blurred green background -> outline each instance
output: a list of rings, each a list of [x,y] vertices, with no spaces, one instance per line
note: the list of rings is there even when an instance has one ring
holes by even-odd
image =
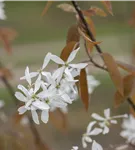
[[[18,37],[14,40],[13,45],[13,52],[11,56],[8,56],[1,43],[0,52],[0,59],[3,61],[4,65],[12,69],[14,76],[13,80],[10,81],[15,88],[20,82],[19,78],[24,75],[24,71],[26,66],[30,66],[31,71],[37,70],[42,64],[44,57],[47,52],[51,52],[55,54],[59,55],[66,42],[66,36],[68,29],[71,25],[76,23],[74,14],[65,12],[58,8],[57,9],[57,5],[64,2],[54,2],[53,4],[45,16],[41,17],[41,14],[45,6],[46,2],[42,1],[43,2],[11,2],[5,1],[5,9],[7,20],[3,21],[0,21],[0,26],[9,27],[14,28],[18,33]],[[89,112],[87,114],[84,109],[81,101],[74,102],[74,104],[69,107],[69,130],[68,135],[63,135],[56,130],[53,126],[45,125],[47,129],[40,130],[43,132],[43,138],[45,133],[46,135],[44,139],[53,147],[57,149],[54,150],[69,150],[72,145],[81,145],[81,134],[84,132],[87,125],[90,120],[90,116],[91,112],[97,112],[101,113],[103,109],[108,108],[108,107],[113,108],[113,98],[115,90],[114,86],[108,74],[97,69],[89,68],[91,74],[95,76],[101,83],[101,84],[94,92],[91,97],[90,104]],[[127,62],[131,63],[132,50],[134,46],[135,38],[134,40],[135,29],[129,26],[128,22],[135,7],[135,2],[123,1],[125,2],[112,2],[114,16],[109,15],[106,17],[101,17],[97,16],[93,17],[94,23],[96,27],[96,31],[97,35],[96,40],[102,41],[101,46],[102,50],[110,53],[117,59]],[[110,147],[108,143],[113,144],[119,144],[122,142],[122,138],[119,137],[119,126],[113,128],[109,136],[101,137],[99,139],[106,147]],[[4,99],[7,103],[9,107],[13,105],[10,97],[2,82],[0,82],[0,99]],[[92,6],[97,6],[104,9],[106,11],[101,2],[97,2],[91,1],[87,2],[83,1],[84,2],[79,2],[80,8],[87,9]],[[117,114],[124,113],[128,111],[128,106],[126,102],[118,109],[112,109],[113,114]],[[80,53],[78,54],[77,61],[87,59],[87,57],[84,51],[84,49],[82,46]],[[112,137],[117,135],[117,137],[112,141]],[[51,65],[51,69],[55,67],[52,63]]]

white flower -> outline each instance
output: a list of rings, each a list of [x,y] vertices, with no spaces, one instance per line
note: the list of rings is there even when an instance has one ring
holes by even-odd
[[[94,140],[92,144],[92,150],[103,150],[103,147],[98,143]]]
[[[39,76],[35,83],[34,89],[32,88],[28,90],[23,86],[22,85],[18,85],[18,89],[22,91],[20,92],[16,92],[15,95],[17,99],[25,103],[25,105],[20,107],[18,110],[20,115],[21,114],[25,113],[27,110],[31,110],[32,116],[33,119],[36,124],[39,124],[38,116],[36,110],[39,109],[42,111],[41,116],[41,120],[46,123],[47,123],[48,119],[48,111],[50,107],[49,106],[47,103],[40,101],[37,95],[37,91],[39,90],[40,86],[40,76]]]
[[[94,122],[90,122],[88,126],[85,134],[83,134],[82,141],[83,148],[86,148],[87,146],[87,142],[90,143],[92,143],[93,140],[92,140],[91,136],[95,136],[101,133],[102,133],[102,129],[98,128],[94,128],[92,131],[92,127],[96,124],[96,121],[92,121]]]
[[[29,73],[29,69],[27,66],[25,72],[25,76],[24,76],[19,79],[23,80],[26,79],[29,84],[28,80],[31,81],[31,78],[35,77],[39,75],[47,76],[49,72],[45,72],[44,70],[48,64],[51,58],[51,53],[49,53],[45,56],[43,64],[41,68],[41,70],[40,68],[37,72],[33,72]]]
[[[129,115],[129,118],[123,120],[122,126],[123,130],[120,134],[123,138],[127,139],[127,142],[132,144],[135,145],[135,119],[133,115]]]
[[[91,116],[98,121],[99,121],[99,126],[103,128],[103,134],[107,134],[109,131],[109,127],[107,127],[111,125],[109,124],[117,124],[117,120],[114,119],[121,118],[126,118],[127,116],[127,114],[115,116],[111,117],[110,114],[110,109],[108,108],[109,109],[105,109],[104,112],[104,117],[101,116],[95,113],[94,112]]]
[[[96,87],[100,85],[100,82],[94,78],[95,77],[91,75],[87,75],[88,87],[88,91],[90,95]]]
[[[71,150],[78,150],[79,149],[78,146],[73,146]]]
[[[0,108],[4,107],[5,103],[3,100],[0,100]]]
[[[4,10],[4,6],[5,6],[3,2],[5,0],[1,0],[3,1],[0,1],[0,18],[1,20],[5,20],[6,18],[5,11]]]
[[[31,72],[29,71],[29,67],[26,67],[25,72],[25,76],[20,79],[25,79],[28,83],[28,89],[21,85],[18,85],[18,89],[21,91],[16,92],[15,95],[17,99],[24,103],[25,104],[18,109],[20,115],[21,114],[22,114],[29,110],[31,111],[33,120],[37,124],[39,124],[39,120],[37,112],[38,111],[40,110],[41,114],[41,120],[45,123],[47,123],[49,118],[49,111],[53,111],[58,108],[65,113],[69,112],[67,111],[67,105],[72,103],[76,98],[75,95],[79,94],[76,86],[76,82],[79,81],[74,78],[80,74],[80,69],[81,69],[87,66],[88,65],[84,63],[76,64],[70,64],[70,63],[75,57],[78,51],[78,49],[73,51],[72,51],[69,57],[65,63],[61,58],[57,56],[50,53],[47,54],[44,59],[44,62],[41,68],[36,72]],[[45,69],[51,59],[53,61],[60,65],[60,67],[54,71],[52,72],[46,72]],[[35,77],[38,79],[31,79]],[[71,95],[72,92],[72,97]]]
[[[77,49],[72,51],[69,56],[66,62],[65,62],[60,58],[58,56],[54,55],[51,56],[51,60],[60,65],[62,65],[63,72],[67,67],[68,69],[66,70],[68,71],[66,72],[71,74],[69,70],[70,66],[72,68],[81,69],[85,68],[88,64],[86,63],[72,64],[70,64],[76,56],[77,52],[78,52],[79,48]]]

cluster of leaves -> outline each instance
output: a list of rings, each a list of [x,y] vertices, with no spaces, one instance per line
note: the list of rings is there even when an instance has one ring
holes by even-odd
[[[103,59],[105,68],[109,73],[112,80],[117,89],[117,90],[114,97],[114,103],[115,107],[117,107],[121,105],[126,99],[130,98],[131,100],[132,105],[135,105],[135,93],[133,92],[134,86],[134,82],[135,66],[119,61],[116,61],[111,54],[102,52],[100,55]],[[85,47],[87,51],[87,55],[88,54],[90,58],[93,51],[94,46],[96,46],[102,42],[99,42],[93,41],[89,35],[86,29],[86,25],[82,21],[75,8],[71,5],[67,3],[63,3],[63,4],[58,5],[58,7],[66,12],[74,13],[77,21],[77,25],[72,25],[69,29],[67,37],[67,42],[69,46],[71,42],[80,42],[80,38],[81,36],[84,40]],[[82,13],[87,24],[88,28],[92,34],[95,39],[96,35],[96,32],[94,24],[92,17],[96,15],[103,17],[107,17],[107,13],[102,9],[97,7],[92,7],[87,10],[81,10]],[[82,69],[79,84],[79,89],[82,100],[85,106],[86,110],[88,109],[89,101],[89,97],[87,85],[86,76],[86,71]],[[113,15],[111,3],[110,1],[102,1],[102,3],[110,14]],[[68,48],[63,52],[62,50],[62,54],[63,58],[68,56],[70,52],[70,48]],[[119,68],[126,70],[129,74],[123,77],[120,72]],[[42,13],[43,16],[47,11],[50,6],[51,6],[52,2],[48,2],[45,8],[45,10],[47,10]],[[133,114],[135,113],[133,107],[131,107],[132,112]],[[96,67],[100,66],[95,64]],[[93,63],[92,59],[91,57],[91,62]],[[102,66],[101,69],[103,68]]]

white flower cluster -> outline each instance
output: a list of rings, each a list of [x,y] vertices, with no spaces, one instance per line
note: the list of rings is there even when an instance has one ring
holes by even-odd
[[[75,100],[75,96],[69,94],[69,91],[75,94],[77,93],[76,82],[79,81],[74,78],[80,74],[80,70],[86,67],[87,65],[86,63],[72,64],[71,63],[75,57],[79,49],[80,48],[77,49],[72,51],[65,63],[62,59],[57,56],[50,53],[47,54],[44,59],[43,66],[36,72],[30,72],[28,67],[26,67],[25,74],[25,76],[20,78],[28,82],[28,88],[26,88],[22,85],[18,85],[18,87],[19,91],[15,93],[16,98],[21,101],[25,104],[18,109],[20,115],[21,114],[25,113],[27,110],[31,110],[32,116],[33,119],[36,124],[39,124],[39,120],[37,112],[37,110],[41,110],[41,120],[45,123],[47,123],[49,118],[49,111],[53,111],[57,108],[61,108],[64,112],[68,104],[70,104]],[[45,71],[46,66],[47,66],[50,61],[52,61],[59,65],[59,68],[52,72],[49,72]]]
[[[5,0],[1,0],[0,3],[0,18],[1,20],[5,20],[6,18],[5,11],[4,10],[4,6],[5,6],[3,2]]]
[[[123,138],[127,139],[127,143],[131,143],[131,144],[135,145],[135,117],[133,115],[129,115],[129,118],[128,119],[124,119],[122,125],[123,130],[120,134]]]
[[[106,117],[103,117],[95,113],[94,112],[91,116],[97,121],[90,122],[88,126],[85,134],[83,134],[82,141],[83,148],[86,148],[87,146],[87,142],[90,143],[92,143],[92,150],[103,150],[102,146],[90,137],[93,136],[95,136],[101,134],[101,133],[103,134],[107,134],[109,131],[109,126],[112,124],[117,124],[117,120],[114,119],[121,118],[125,118],[129,116],[127,114],[116,116],[111,117],[110,114],[110,110],[109,108],[104,110],[104,116]],[[100,127],[94,127],[96,128],[92,129],[94,125],[98,125]]]

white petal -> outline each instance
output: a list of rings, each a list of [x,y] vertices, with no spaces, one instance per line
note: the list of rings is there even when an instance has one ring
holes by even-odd
[[[94,140],[92,146],[92,150],[103,150],[102,146]]]
[[[111,120],[109,121],[113,124],[117,124],[117,120]]]
[[[38,101],[36,101],[32,103],[33,105],[34,106],[38,108],[39,109],[44,110],[48,110],[49,109],[49,105],[44,102]]]
[[[73,146],[71,150],[78,150],[78,146]]]
[[[103,134],[105,134],[109,133],[109,127],[105,126],[104,125]]]
[[[71,73],[67,67],[65,70],[65,74],[68,76],[69,80],[73,80],[72,74]]]
[[[99,115],[95,113],[94,113],[91,115],[92,117],[93,118],[100,121],[104,121],[106,119],[104,118]]]
[[[30,75],[31,78],[35,77],[40,73],[38,72],[31,72]],[[19,79],[22,80],[26,79],[26,76],[24,76]]]
[[[23,114],[28,110],[24,107],[26,106],[22,106],[18,109],[19,113],[19,114]]]
[[[37,112],[35,110],[31,110],[32,116],[33,121],[37,124],[39,124],[39,121]]]
[[[27,100],[27,99],[23,94],[19,92],[15,92],[15,97],[19,100],[23,102],[26,102]]]
[[[29,96],[28,90],[22,85],[18,85],[18,89],[22,91],[26,96]]]
[[[87,143],[85,141],[85,137],[82,137],[82,144],[83,148],[86,148],[87,147]]]
[[[86,63],[81,63],[77,64],[69,64],[70,67],[78,69],[82,69],[86,67],[88,64]]]
[[[55,81],[58,77],[62,77],[64,69],[64,67],[62,67],[58,68],[58,69],[54,71],[52,76]]]
[[[75,57],[79,49],[79,47],[77,50],[73,50],[70,54],[67,60],[67,63],[71,62]]]
[[[35,86],[34,91],[35,94],[40,88],[41,84],[41,76],[40,74],[35,82]]]
[[[113,118],[128,118],[128,114],[123,114],[125,115],[121,115],[110,117]]]
[[[64,65],[65,63],[62,59],[55,55],[51,55],[51,60],[58,64],[60,64]]]
[[[85,141],[89,143],[93,142],[92,141],[92,140],[89,136],[85,136]]]
[[[61,101],[63,100],[59,98],[61,97],[56,97],[53,101],[52,99],[51,105],[54,107],[62,108],[67,106],[67,104],[63,101]]]
[[[47,123],[49,118],[49,115],[48,110],[44,110],[43,112],[42,110],[41,116],[41,120],[45,123]]]
[[[64,101],[70,104],[72,103],[72,99],[70,99],[70,98],[67,94],[63,94],[62,97]]]
[[[45,56],[42,68],[43,69],[47,66],[51,58],[51,53],[49,53]]]
[[[34,99],[31,99],[26,103],[25,108],[28,108],[31,104],[33,100]]]
[[[25,70],[25,74],[26,80],[29,84],[30,86],[31,84],[31,79],[29,71],[29,67],[27,66]]]
[[[96,135],[100,134],[103,130],[99,128],[94,128],[90,133],[90,135]]]
[[[94,125],[96,124],[96,121],[93,121],[92,123],[91,121],[87,127],[87,133],[89,133]]]
[[[110,117],[110,108],[104,110],[104,114],[105,118],[109,119]]]

